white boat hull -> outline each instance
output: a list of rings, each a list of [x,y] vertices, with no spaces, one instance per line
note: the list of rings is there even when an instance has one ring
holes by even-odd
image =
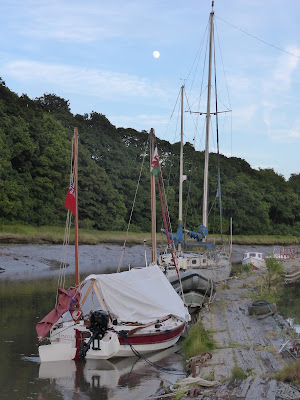
[[[151,344],[152,345],[146,344],[134,345],[133,348],[140,354],[146,354],[150,352],[154,352],[166,349],[176,344],[179,339],[179,336],[176,337],[170,340],[163,342]],[[121,345],[116,357],[129,357],[137,355],[135,354],[129,345],[123,345],[125,344]]]
[[[255,267],[259,269],[265,268],[266,267],[266,263],[265,260],[261,259],[257,259],[253,257],[248,257],[250,258],[245,259],[242,261],[242,265],[245,265],[250,264],[250,265]]]
[[[263,256],[263,253],[257,252],[252,252],[245,252],[242,261],[242,265],[250,265],[252,268],[257,269],[262,269],[266,267],[266,262]]]
[[[49,362],[58,361],[69,361],[74,359],[76,355],[77,349],[71,344],[73,343],[54,343],[52,344],[39,346],[39,355],[41,362],[45,362],[45,361]]]
[[[154,322],[152,326],[143,328],[130,336],[130,330],[138,327],[134,325],[129,326],[125,325],[121,325],[114,327],[114,331],[107,331],[101,340],[95,339],[86,353],[85,359],[94,359],[105,360],[117,357],[129,357],[134,356],[138,353],[143,354],[157,351],[169,348],[177,342],[185,327],[185,323],[172,317],[158,325]],[[79,352],[80,344],[89,340],[87,336],[88,331],[84,324],[71,324],[68,322],[51,331],[50,337],[52,341],[49,345],[39,345],[39,354],[41,362],[66,361],[79,358]],[[123,336],[117,333],[127,330],[128,335]]]
[[[184,272],[190,270],[194,270],[207,279],[211,280],[217,283],[218,282],[226,280],[229,278],[231,271],[231,263],[229,258],[227,255],[219,254],[214,258],[210,258],[206,255],[192,252],[184,252],[183,254],[177,257],[178,268],[180,272]],[[172,256],[170,253],[165,253],[159,256],[159,264],[162,270],[165,271],[166,275],[168,278],[174,275],[177,275]]]

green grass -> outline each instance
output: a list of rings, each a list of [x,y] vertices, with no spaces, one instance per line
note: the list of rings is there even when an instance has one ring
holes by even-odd
[[[300,238],[296,236],[292,236],[272,235],[234,235],[233,238],[233,243],[236,244],[249,244],[272,245],[284,245],[299,244],[300,242]]]
[[[266,285],[259,288],[258,287],[256,292],[252,292],[254,291],[249,292],[251,297],[254,301],[262,300],[266,300],[270,303],[276,303],[280,300],[281,296],[281,286],[271,286],[271,288],[270,288]]]
[[[27,225],[0,225],[0,243],[48,243],[59,244],[63,242],[65,227],[44,226],[38,227]],[[102,231],[83,229],[79,229],[79,240],[80,244],[89,244],[110,243],[123,244],[127,232],[117,231]],[[143,244],[145,238],[148,244],[150,242],[151,233],[135,232],[129,232],[127,240],[128,244]],[[70,242],[74,243],[74,230],[71,228]]]
[[[295,384],[295,385],[299,385],[300,383],[300,359],[295,362],[285,367],[275,375],[275,379],[285,382],[291,382]]]
[[[236,366],[232,369],[232,375],[231,379],[233,380],[237,379],[241,379],[243,380],[247,378],[247,375],[240,367]]]
[[[188,334],[187,338],[182,342],[182,349],[185,355],[186,359],[199,355],[204,352],[212,350],[216,347],[216,343],[213,338],[211,332],[205,330],[201,322],[197,322],[191,329]]]
[[[57,244],[63,241],[65,226],[42,226],[38,227],[29,225],[15,224],[13,225],[0,225],[0,242],[5,243],[50,243]],[[119,244],[124,242],[126,232],[122,231],[100,231],[89,229],[79,229],[79,239],[81,244],[115,243]],[[249,244],[279,245],[300,244],[300,238],[289,236],[274,236],[258,235],[252,236],[241,235],[237,236],[233,236],[233,244]],[[128,244],[143,244],[145,238],[148,244],[151,237],[150,232],[129,232],[127,240]],[[208,242],[220,243],[220,236],[216,235],[208,235]],[[163,236],[157,239],[166,243],[166,238]],[[71,232],[71,241],[73,241],[74,235],[73,229]]]

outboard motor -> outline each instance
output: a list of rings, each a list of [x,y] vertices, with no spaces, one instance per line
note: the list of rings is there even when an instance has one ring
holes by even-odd
[[[97,331],[97,336],[101,336],[100,339],[102,339],[104,335],[107,330],[109,321],[109,316],[108,312],[100,310],[98,310],[90,313],[90,320],[91,324],[89,328],[90,332],[96,333]]]
[[[90,349],[91,343],[93,343],[92,350],[100,350],[100,341],[104,336],[107,330],[109,321],[109,315],[107,311],[97,310],[90,313],[90,327],[88,328],[93,334],[87,343],[83,342],[80,346],[79,353],[79,357],[85,357],[88,350]]]

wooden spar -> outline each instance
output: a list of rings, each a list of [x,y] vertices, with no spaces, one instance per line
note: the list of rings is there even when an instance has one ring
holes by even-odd
[[[84,305],[87,298],[89,294],[92,289],[94,290],[100,304],[103,310],[107,311],[107,309],[103,301],[97,288],[95,284],[96,280],[97,279],[92,278],[91,281],[90,285],[81,303],[81,308]]]
[[[88,296],[92,289],[93,289],[103,310],[106,311],[107,311],[107,309],[96,286],[96,279],[91,279],[91,281],[90,286],[89,286],[87,291],[80,305],[81,309],[85,303]],[[109,316],[109,320],[111,323],[111,319]]]
[[[182,213],[182,194],[183,188],[182,190],[183,182],[183,112],[184,88],[184,84],[181,88],[181,132],[180,159],[179,190],[179,206],[178,223],[178,227],[182,227],[183,220]],[[180,253],[181,249],[181,244],[179,240],[178,245],[178,250]]]
[[[85,303],[86,300],[90,292],[94,285],[95,279],[93,279],[92,278],[91,283],[86,293],[85,294],[84,298],[82,300],[80,305],[81,307],[82,308]]]
[[[156,263],[157,259],[156,248],[156,196],[155,181],[155,177],[153,174],[149,174],[151,175],[151,236],[152,258],[152,262]],[[150,133],[150,169],[153,158],[155,145],[154,146],[155,139],[155,135],[154,130],[155,129],[151,128]]]
[[[127,335],[128,337],[133,335],[140,330],[145,329],[143,328],[149,327],[157,323],[163,322],[171,318],[172,316],[173,315],[169,315],[162,318],[156,320],[144,325],[141,325],[129,331]]]
[[[206,133],[206,137],[205,156],[204,175],[203,198],[203,220],[202,222],[205,227],[208,228],[207,214],[208,214],[207,210],[208,202],[208,176],[209,154],[209,141],[210,119],[210,113],[211,91],[211,76],[212,62],[213,40],[213,22],[214,12],[212,11],[210,15],[210,30],[209,53],[209,58],[208,81],[208,93],[207,98]],[[202,240],[205,241],[205,239]]]
[[[74,179],[75,201],[75,220],[74,224],[75,240],[75,285],[77,289],[79,286],[80,281],[79,272],[78,251],[79,240],[78,233],[78,129],[74,127]]]

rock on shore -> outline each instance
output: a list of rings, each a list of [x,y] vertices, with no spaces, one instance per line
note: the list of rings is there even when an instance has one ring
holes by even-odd
[[[218,347],[212,352],[213,356],[202,367],[199,374],[201,378],[225,382],[217,388],[203,391],[197,399],[235,399],[258,400],[300,399],[300,392],[288,385],[272,379],[276,372],[294,360],[288,352],[281,347],[290,339],[294,341],[296,333],[280,315],[274,314],[262,319],[248,313],[248,307],[253,301],[250,296],[251,288],[257,278],[257,274],[241,278],[234,278],[225,283],[218,286],[215,300],[211,307],[210,312],[204,312],[200,317],[206,329],[212,331]],[[247,378],[243,380],[239,379],[232,381],[233,368],[243,371]]]

